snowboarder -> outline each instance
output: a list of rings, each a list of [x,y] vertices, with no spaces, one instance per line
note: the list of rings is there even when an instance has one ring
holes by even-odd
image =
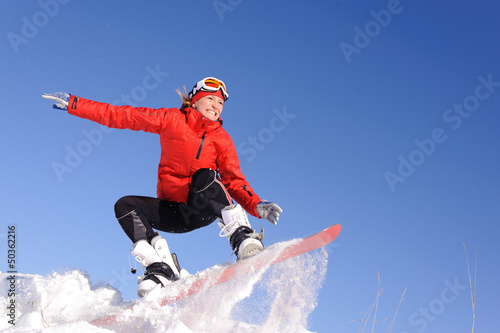
[[[171,255],[167,242],[155,229],[170,233],[183,233],[207,226],[216,220],[221,229],[220,235],[227,238],[238,259],[243,259],[263,251],[263,233],[258,234],[252,230],[246,212],[258,218],[264,218],[276,225],[282,210],[277,204],[260,199],[250,186],[241,171],[235,147],[229,135],[222,127],[221,113],[228,98],[227,90],[223,82],[213,77],[208,77],[198,82],[189,93],[176,91],[182,98],[181,108],[163,108],[157,109],[127,106],[115,106],[86,99],[66,93],[43,94],[42,97],[55,101],[54,108],[66,110],[71,114],[94,121],[112,128],[139,130],[160,134],[161,155],[158,171],[157,198],[141,196],[124,196],[115,203],[115,215],[123,230],[133,243],[131,253],[142,265],[145,271],[138,288],[138,296],[142,296],[158,284],[165,285],[180,278],[181,271],[175,255]]]

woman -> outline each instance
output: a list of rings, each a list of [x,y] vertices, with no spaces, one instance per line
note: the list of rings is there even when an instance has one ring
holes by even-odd
[[[143,266],[145,273],[139,284],[138,293],[140,297],[158,284],[164,285],[179,279],[181,270],[175,255],[171,255],[166,240],[154,229],[170,233],[184,233],[206,226],[216,220],[221,229],[220,235],[228,237],[231,247],[239,260],[256,254],[263,250],[262,235],[252,231],[246,212],[256,217],[266,219],[276,225],[282,210],[277,204],[261,200],[249,185],[241,171],[235,147],[230,137],[222,127],[221,113],[228,98],[227,89],[222,81],[211,76],[198,82],[188,94],[177,91],[182,99],[182,108],[166,108],[156,109],[126,106],[114,106],[89,100],[65,93],[42,94],[42,97],[55,101],[54,108],[66,110],[71,114],[114,128],[140,130],[160,134],[161,156],[158,171],[157,198],[138,196],[125,196],[115,203],[115,214],[122,228],[133,243],[132,253]],[[232,198],[238,203],[233,205]]]

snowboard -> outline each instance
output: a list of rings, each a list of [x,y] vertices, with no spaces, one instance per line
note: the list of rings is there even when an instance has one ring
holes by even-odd
[[[160,297],[157,301],[160,306],[165,306],[209,288],[261,269],[322,247],[330,243],[339,235],[341,228],[340,224],[335,224],[313,235],[288,244],[269,260],[269,256],[264,255],[269,248],[267,248],[261,253],[250,258],[239,261],[232,265],[223,268],[219,270],[211,271],[198,277],[191,283],[187,285],[181,292],[166,296]],[[121,313],[105,316],[90,323],[94,325],[103,327],[115,324]],[[173,283],[174,284],[182,281],[182,279]]]

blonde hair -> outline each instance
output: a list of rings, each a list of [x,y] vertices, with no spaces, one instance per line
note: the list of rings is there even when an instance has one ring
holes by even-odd
[[[182,107],[180,108],[184,108],[191,107],[193,103],[192,104],[192,100],[189,96],[185,86],[183,86],[184,93],[179,89],[178,89],[174,91],[181,97],[182,103]]]

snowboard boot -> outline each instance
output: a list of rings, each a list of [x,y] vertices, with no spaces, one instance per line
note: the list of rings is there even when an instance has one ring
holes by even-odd
[[[220,236],[223,237],[227,237],[234,252],[238,259],[244,259],[260,253],[264,248],[262,241],[264,237],[263,227],[260,234],[258,234],[252,230],[246,213],[240,205],[231,205],[224,208],[221,212],[222,218],[217,218],[217,223],[221,229]]]
[[[151,244],[145,240],[141,240],[135,243],[131,252],[137,261],[141,263],[145,272],[138,282],[139,284],[137,291],[138,296],[142,297],[150,290],[159,284],[163,287],[168,284],[179,279],[181,270],[175,254],[170,253],[169,248],[165,239],[164,239],[159,235],[152,239]]]

